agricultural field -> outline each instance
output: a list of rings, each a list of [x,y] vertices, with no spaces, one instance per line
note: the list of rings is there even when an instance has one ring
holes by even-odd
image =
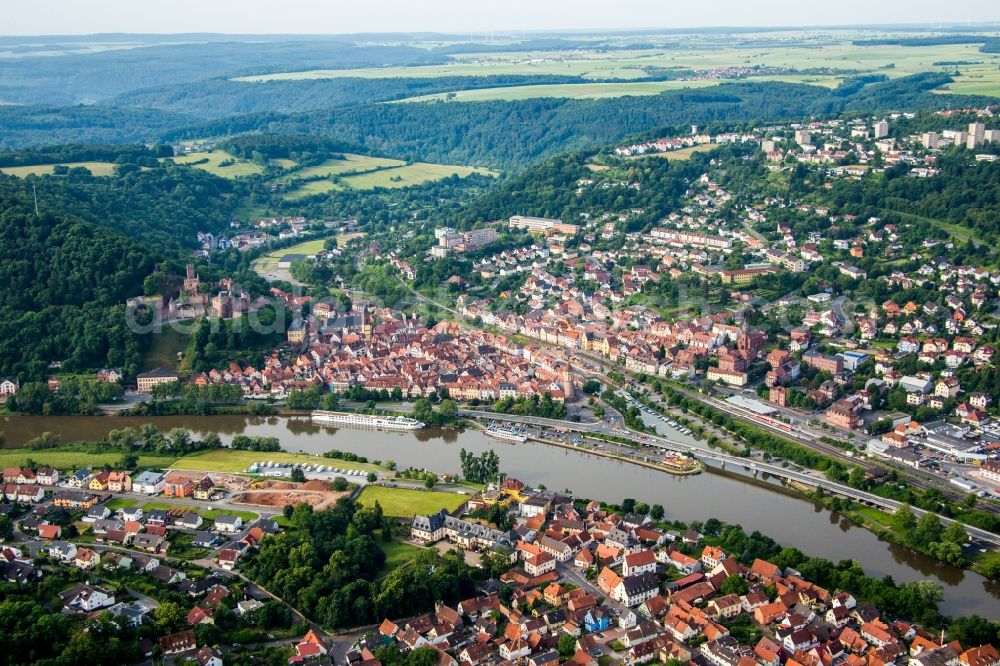
[[[499,100],[511,101],[535,98],[603,98],[627,96],[655,95],[667,90],[708,87],[718,85],[720,81],[678,81],[599,83],[575,83],[544,85],[528,85],[464,90],[453,93],[441,93],[408,98],[399,101],[398,103],[441,101],[478,102]]]
[[[252,265],[253,269],[259,273],[275,270],[281,257],[288,254],[295,254],[314,255],[323,251],[326,238],[321,238],[308,241],[286,248],[274,251],[255,260]]]
[[[476,173],[487,175],[497,175],[487,168],[423,163],[406,164],[397,160],[391,160],[395,166],[377,165],[364,172],[360,166],[345,168],[339,173],[358,171],[360,172],[342,176],[335,181],[328,179],[315,180],[304,183],[285,193],[285,198],[292,200],[344,189],[368,190],[380,187],[394,189],[418,185],[456,175],[463,177]],[[310,170],[306,169],[292,174],[298,176]],[[391,161],[381,158],[365,158],[371,160]],[[312,169],[329,170],[325,167],[314,167]]]
[[[221,150],[212,150],[210,151],[199,151],[164,159],[171,159],[177,164],[188,164],[206,171],[214,175],[226,178],[236,178],[261,174],[265,170],[259,165],[233,156]]]
[[[552,75],[579,76],[596,82],[468,90],[409,98],[406,102],[444,99],[460,101],[512,100],[542,97],[591,98],[649,94],[685,87],[703,87],[721,84],[725,79],[647,82],[634,81],[666,69],[707,69],[743,66],[758,66],[797,69],[833,69],[868,74],[884,74],[892,78],[930,71],[960,71],[956,81],[938,92],[1000,95],[1000,54],[980,53],[978,44],[958,44],[914,47],[898,46],[852,46],[849,40],[856,37],[868,38],[872,35],[825,35],[804,37],[790,34],[784,36],[785,44],[723,46],[718,41],[706,42],[702,47],[583,52],[525,51],[521,52],[456,55],[451,63],[441,65],[290,72],[238,78],[237,81],[310,80],[346,77],[375,78],[427,78],[451,76],[522,75]],[[796,74],[791,73],[753,77],[753,81],[782,81],[834,87],[847,75]],[[598,83],[608,79],[621,79],[614,82]],[[946,64],[956,62],[972,63],[967,65]]]
[[[628,159],[638,159],[644,157],[656,157],[674,160],[686,160],[696,153],[705,152],[718,148],[719,144],[711,143],[706,143],[666,152],[647,155],[634,156]]]
[[[295,178],[310,178],[325,177],[350,172],[365,172],[374,170],[379,168],[400,166],[406,163],[401,160],[354,154],[345,154],[343,159],[330,159],[319,165],[298,169],[289,175]]]
[[[65,166],[71,168],[76,168],[80,167],[88,169],[93,176],[109,176],[114,175],[115,164],[107,162],[91,161],[84,162],[74,162],[40,165],[9,167],[0,168],[0,173],[11,175],[22,178],[32,175],[51,175],[55,166]]]
[[[138,500],[127,498],[115,498],[108,501],[105,506],[110,510],[114,511],[135,506],[138,504]]]
[[[382,169],[367,173],[344,177],[341,183],[353,189],[365,190],[379,187],[390,188],[401,188],[442,179],[455,175],[465,177],[475,173],[486,175],[495,175],[495,172],[485,168],[425,163],[415,163],[410,165],[387,169]]]
[[[260,514],[252,511],[234,510],[226,508],[221,510],[217,509],[199,510],[198,512],[205,521],[213,521],[222,516],[237,516],[241,518],[244,523],[252,522],[258,518]]]
[[[116,452],[98,453],[70,450],[61,450],[57,448],[44,450],[22,449],[12,449],[0,451],[0,467],[15,467],[24,465],[27,459],[31,459],[40,466],[52,467],[61,471],[73,471],[85,467],[101,467],[105,465],[116,466],[122,459],[121,453]],[[173,456],[139,454],[138,467],[161,468],[170,466],[177,459]]]
[[[371,506],[378,501],[386,515],[397,517],[411,517],[415,515],[425,515],[438,512],[443,508],[454,510],[466,501],[466,495],[429,490],[422,490],[403,488],[393,488],[382,486],[366,486],[357,499],[362,505]]]
[[[324,194],[341,188],[335,183],[328,179],[320,179],[322,180],[309,181],[301,184],[293,189],[286,191],[283,196],[285,199],[292,200],[300,199],[320,194]]]
[[[270,461],[282,463],[322,464],[338,468],[365,471],[377,471],[381,468],[373,464],[351,462],[342,460],[334,460],[311,454],[283,452],[262,452],[227,449],[218,449],[188,455],[176,460],[169,467],[176,470],[194,470],[198,471],[238,473],[242,472],[255,462],[263,462]]]
[[[960,73],[954,82],[934,91],[943,94],[955,94],[986,95],[1000,98],[1000,65],[995,58],[988,66],[962,66],[956,68]]]

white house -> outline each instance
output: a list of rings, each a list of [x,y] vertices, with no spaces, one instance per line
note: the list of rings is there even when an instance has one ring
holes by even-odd
[[[68,542],[56,541],[48,545],[45,550],[50,557],[64,563],[70,563],[74,562],[77,554],[77,545]]]
[[[241,517],[233,515],[219,515],[214,522],[214,530],[219,532],[236,533],[242,528],[243,522]]]
[[[54,486],[59,483],[59,472],[53,468],[41,467],[36,471],[36,480],[39,485]]]
[[[239,558],[240,554],[238,550],[229,548],[225,548],[220,551],[218,557],[219,564],[223,569],[231,571],[235,566]]]
[[[44,498],[44,492],[41,486],[35,485],[23,485],[17,487],[17,501],[23,503],[36,503],[41,502]]]
[[[122,508],[119,512],[123,521],[141,521],[144,513],[141,507],[135,506],[137,507],[128,507]]]
[[[655,572],[657,564],[655,554],[652,550],[644,550],[637,552],[628,554],[623,558],[622,575],[626,577]]]
[[[145,471],[133,480],[132,489],[135,493],[150,495],[157,495],[164,491],[165,483],[165,476],[161,473],[149,471]]]
[[[100,504],[91,507],[83,517],[81,520],[84,522],[91,523],[95,522],[99,520],[104,520],[110,517],[111,513],[110,509],[104,505]]]
[[[611,597],[623,604],[630,607],[636,606],[659,594],[659,584],[655,575],[647,573],[641,575],[624,578],[611,592]]]
[[[64,608],[76,612],[89,612],[115,604],[115,597],[111,592],[99,586],[93,586],[85,583],[81,583],[66,590],[59,595],[63,602]]]
[[[15,395],[19,388],[19,383],[17,378],[13,377],[7,377],[0,379],[0,401],[6,400],[7,397]]]
[[[246,599],[248,600],[241,601],[237,603],[236,614],[242,617],[262,607],[263,603],[255,599]]]

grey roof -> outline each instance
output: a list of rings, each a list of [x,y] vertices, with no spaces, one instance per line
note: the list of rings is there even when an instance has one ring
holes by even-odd
[[[159,482],[165,476],[161,473],[147,470],[143,472],[133,480],[133,484],[146,484],[150,483],[154,484]]]
[[[282,530],[275,520],[268,518],[261,518],[253,525],[258,527],[267,534],[277,534]]]
[[[49,545],[49,551],[57,551],[66,554],[76,551],[76,545],[68,542],[57,541],[53,542]]]
[[[221,540],[221,537],[209,531],[197,531],[194,536],[193,543],[196,545],[212,545]]]
[[[242,520],[239,516],[223,514],[215,518],[214,523],[230,524],[236,524]]]
[[[140,624],[149,613],[149,609],[137,603],[126,604],[125,602],[119,602],[108,609],[109,613],[116,617],[122,617],[129,622],[133,624]]]
[[[134,537],[133,544],[134,546],[140,548],[156,548],[163,541],[163,537],[151,534],[138,534]]]
[[[103,519],[95,521],[92,530],[96,531],[100,530],[105,532],[109,530],[122,529],[123,525],[120,521],[109,519]]]
[[[504,532],[476,523],[469,522],[449,515],[447,510],[443,509],[437,513],[427,516],[415,516],[412,522],[412,529],[430,532],[432,533],[442,528],[451,530],[463,536],[505,545],[510,545],[516,541],[516,536],[511,532]]]
[[[14,583],[23,583],[29,580],[32,576],[36,575],[36,571],[32,565],[22,562],[15,561],[4,565],[2,569],[4,579],[9,582]],[[40,571],[37,573],[40,575]]]
[[[158,367],[148,372],[137,375],[138,378],[158,378],[177,377],[179,376],[177,372],[160,367]]]
[[[638,594],[654,589],[658,589],[659,585],[657,578],[653,573],[645,573],[639,575],[627,577],[623,579],[623,584],[625,591],[628,596],[632,596]]]
[[[605,539],[606,541],[610,541],[627,545],[635,541],[629,533],[617,528],[615,528],[609,531]]]
[[[63,599],[64,603],[78,599],[86,599],[95,593],[100,593],[113,598],[112,593],[102,587],[85,583],[80,583],[58,594]]]
[[[162,582],[169,583],[173,577],[181,573],[175,569],[161,564],[152,571],[153,576]]]

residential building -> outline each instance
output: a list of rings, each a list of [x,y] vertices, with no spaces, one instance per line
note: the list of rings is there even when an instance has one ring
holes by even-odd
[[[175,382],[180,380],[179,374],[173,371],[162,368],[157,368],[151,371],[137,375],[137,389],[139,393],[152,393],[153,387],[160,384]]]

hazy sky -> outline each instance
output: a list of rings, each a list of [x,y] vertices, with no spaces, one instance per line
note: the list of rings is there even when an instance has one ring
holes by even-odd
[[[882,0],[837,0],[833,2],[810,0],[323,0],[31,0],[27,2],[8,2],[0,14],[0,35],[81,34],[104,32],[139,32],[302,33],[325,34],[367,32],[440,31],[457,33],[492,30],[660,28],[728,25],[821,25],[870,23],[1000,21],[1000,3],[995,0]]]

